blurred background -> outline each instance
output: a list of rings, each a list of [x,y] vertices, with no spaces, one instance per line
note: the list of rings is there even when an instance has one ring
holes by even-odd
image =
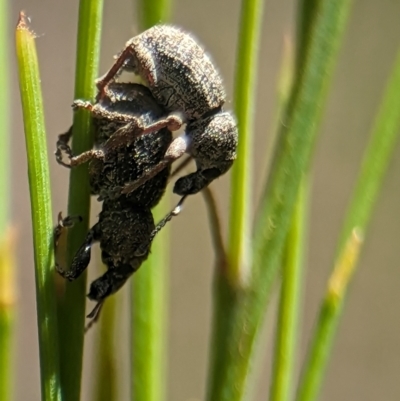
[[[354,4],[321,127],[321,138],[316,149],[313,166],[306,284],[303,297],[302,338],[299,344],[299,357],[304,355],[315,318],[331,269],[339,229],[376,111],[400,41],[400,2],[393,0],[357,0]],[[15,400],[39,400],[39,369],[31,224],[25,147],[14,51],[14,29],[20,9],[31,17],[33,30],[38,34],[37,45],[41,72],[53,190],[54,222],[58,211],[67,209],[68,170],[56,164],[53,154],[57,135],[68,128],[72,120],[71,106],[73,95],[78,0],[12,0],[10,14],[10,62],[13,70],[12,93],[13,132],[12,139],[12,205],[13,221],[19,232],[17,251],[19,295],[16,346]],[[400,298],[399,250],[400,228],[400,147],[391,164],[347,302],[320,399],[325,401],[348,400],[356,401],[393,400],[400,398],[400,316],[399,312]],[[170,310],[168,326],[169,358],[168,400],[176,401],[203,400],[206,375],[211,311],[213,256],[206,212],[202,197],[198,195],[187,200],[184,212],[170,224],[172,231],[170,286]],[[276,86],[282,54],[284,36],[294,33],[295,0],[267,0],[265,4],[259,75],[254,163],[255,176],[253,205],[256,206],[265,175],[265,155],[268,150],[276,109]],[[225,80],[229,98],[233,96],[232,85],[235,67],[235,53],[240,7],[240,0],[174,0],[172,22],[193,33],[212,55]],[[122,49],[126,40],[138,33],[135,5],[129,0],[105,1],[104,24],[100,73],[106,72],[112,61],[112,56]],[[262,366],[259,386],[255,390],[257,400],[267,400],[272,349],[270,344],[259,362]],[[87,348],[83,384],[84,400],[89,399],[93,344],[96,334],[95,326],[85,339]],[[227,222],[229,176],[213,182],[223,221]],[[272,302],[264,336],[272,341],[275,321]],[[122,373],[127,366],[122,349],[115,353],[118,367]],[[128,285],[117,297],[122,308],[126,309]],[[118,342],[122,345],[127,333],[127,321],[122,323]],[[92,219],[94,223],[100,205],[93,200]],[[91,265],[89,279],[100,273]],[[129,386],[121,382],[123,398]]]

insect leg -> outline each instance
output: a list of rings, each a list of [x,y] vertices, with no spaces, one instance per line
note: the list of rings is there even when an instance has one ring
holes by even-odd
[[[78,166],[87,162],[94,158],[99,159],[104,159],[104,151],[97,149],[93,149],[82,153],[74,157],[71,148],[68,144],[72,136],[73,130],[72,132],[73,127],[71,126],[67,132],[59,135],[58,140],[56,144],[56,152],[55,150],[56,161],[61,165],[68,168]],[[63,162],[63,152],[65,152],[69,159],[69,163]]]
[[[105,153],[114,149],[122,148],[130,145],[133,141],[142,136],[166,128],[170,131],[177,131],[183,124],[183,120],[179,114],[171,114],[165,118],[159,120],[154,123],[147,126],[144,126],[142,121],[138,117],[117,113],[119,112],[109,112],[105,110],[104,113],[108,114],[107,120],[119,122],[124,121],[128,123],[117,130],[106,142],[103,147]],[[172,147],[176,147],[175,143]]]
[[[72,281],[76,279],[82,274],[89,264],[91,257],[91,248],[94,243],[99,240],[99,225],[98,223],[89,230],[84,242],[79,249],[73,258],[70,270],[65,270],[60,267],[58,263],[54,264],[57,271],[61,276],[70,281]],[[59,229],[60,221],[55,230],[55,235]],[[66,220],[72,218],[68,217],[62,221],[64,225]]]
[[[56,149],[55,153],[56,159],[58,163],[64,166],[69,167],[69,164],[66,164],[62,159],[63,152],[64,152],[68,155],[67,156],[71,158],[72,156],[72,151],[68,143],[69,143],[70,140],[72,136],[72,129],[73,127],[71,126],[68,131],[64,133],[59,135],[58,138],[56,145]]]
[[[180,158],[188,149],[188,144],[185,136],[180,136],[173,140],[166,152],[163,159],[158,164],[154,166],[146,172],[140,177],[136,180],[125,184],[121,191],[122,194],[128,194],[132,192],[138,188],[165,168],[169,164]]]
[[[100,100],[103,96],[105,94],[105,90],[106,86],[118,76],[120,72],[124,67],[125,63],[128,58],[132,57],[133,53],[133,45],[127,45],[123,51],[119,55],[114,63],[106,74],[96,80],[96,85],[99,91],[98,95],[96,100]]]
[[[155,237],[168,222],[174,217],[178,215],[179,215],[182,210],[183,202],[185,201],[186,197],[187,196],[183,196],[173,210],[166,215],[157,225],[151,233],[148,240],[139,247],[137,249],[135,252],[136,255],[142,255],[149,246],[154,239]]]
[[[89,110],[93,116],[93,117],[101,119],[106,119],[110,121],[125,123],[129,123],[135,121],[137,125],[141,122],[138,118],[127,113],[123,113],[116,111],[108,110],[105,106],[100,103],[93,104],[88,101],[80,100],[82,99],[78,99],[73,102],[72,106],[74,110],[81,109]]]

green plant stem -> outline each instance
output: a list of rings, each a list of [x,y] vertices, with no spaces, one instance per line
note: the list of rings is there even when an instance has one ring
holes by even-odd
[[[238,51],[237,56],[237,68],[235,82],[235,112],[237,117],[239,130],[239,140],[237,152],[237,159],[233,165],[232,172],[229,238],[227,272],[231,285],[240,287],[246,284],[250,276],[251,257],[249,245],[250,241],[250,228],[251,216],[250,207],[251,203],[252,173],[252,147],[254,127],[254,117],[259,46],[263,12],[263,0],[243,0],[242,4]]]
[[[139,19],[141,30],[145,30],[155,25],[169,21],[171,12],[171,0],[140,0],[137,8],[139,16]]]
[[[6,401],[11,401],[12,397],[11,390],[13,378],[12,370],[13,364],[12,365],[13,353],[13,340],[15,316],[15,309],[13,304],[5,305],[0,304],[0,348],[3,350],[0,355],[0,392],[1,400]],[[0,269],[4,267],[1,265]]]
[[[280,261],[294,208],[302,175],[307,172],[317,135],[317,128],[345,23],[350,4],[349,0],[339,0],[335,2],[328,0],[320,0],[310,30],[309,40],[305,41],[301,53],[305,60],[300,64],[302,68],[296,71],[292,92],[279,135],[277,147],[269,179],[258,216],[254,235],[252,280],[248,289],[235,292],[235,302],[229,302],[229,296],[223,300],[224,305],[217,305],[217,309],[224,310],[228,320],[229,327],[224,331],[228,333],[221,345],[219,373],[212,378],[209,399],[213,401],[238,401],[243,399],[248,379],[256,338],[262,323],[273,282],[280,265]]]
[[[217,203],[215,199],[213,191],[210,187],[205,187],[202,191],[203,198],[207,208],[208,217],[210,228],[211,239],[214,251],[217,264],[220,268],[220,272],[225,272],[227,255],[226,254],[226,247],[224,242],[221,223],[220,218],[220,214],[218,210]]]
[[[293,386],[293,378],[296,365],[296,346],[298,338],[298,323],[300,312],[301,299],[300,299],[304,258],[304,247],[306,232],[306,216],[308,184],[306,178],[303,178],[295,208],[293,217],[285,249],[283,260],[281,294],[278,321],[271,389],[270,394],[270,401],[287,401],[292,398]]]
[[[362,232],[366,232],[372,213],[382,185],[385,174],[394,151],[399,140],[400,128],[400,50],[399,52],[390,77],[387,84],[385,93],[371,133],[371,138],[363,158],[361,169],[344,223],[338,247],[338,254],[340,253],[355,227],[359,227]]]
[[[235,291],[248,284],[251,263],[249,250],[250,232],[251,176],[251,167],[252,159],[251,154],[254,125],[254,117],[258,55],[263,7],[263,2],[259,0],[244,0],[242,4],[235,84],[235,111],[238,119],[239,135],[237,157],[232,170],[229,239],[228,243],[227,256],[222,248],[216,250],[216,262],[214,284],[214,309],[213,313],[209,376],[208,377],[208,390],[207,400],[217,400],[215,394],[220,384],[220,375],[224,374],[224,360],[226,352],[226,338],[229,334],[229,325],[232,320],[237,300]]]
[[[278,316],[277,332],[274,357],[274,363],[270,393],[270,400],[275,401],[284,401],[290,399],[293,389],[292,381],[296,362],[295,346],[297,341],[298,318],[300,313],[300,293],[304,260],[303,256],[306,231],[306,212],[308,197],[308,179],[303,178],[295,208],[283,256],[280,306]],[[286,110],[293,82],[294,70],[294,49],[293,40],[288,36],[284,36],[283,59],[278,84],[278,111],[275,126],[278,128],[274,129],[278,134],[283,114]],[[273,154],[274,146],[268,152]],[[276,144],[275,139],[272,144]]]
[[[93,392],[95,401],[109,401],[118,399],[117,382],[117,375],[115,363],[115,349],[114,342],[116,322],[117,303],[118,297],[112,296],[107,299],[102,308],[101,314],[102,313],[97,334],[96,357],[96,374],[97,376],[94,382],[94,387]]]
[[[324,373],[324,368],[329,356],[333,339],[342,309],[346,291],[357,262],[362,242],[362,238],[361,234],[358,230],[354,230],[343,250],[339,258],[329,282],[325,298],[320,310],[315,331],[307,357],[305,367],[297,394],[296,401],[307,401],[316,400],[317,395],[321,384]]]
[[[165,227],[157,236],[153,242],[151,258],[144,263],[132,279],[132,399],[139,401],[161,401],[165,399],[166,391],[166,364],[165,360],[166,348],[166,323],[167,309],[166,294],[168,281],[167,276],[167,268],[169,256],[168,251],[168,227]],[[161,204],[154,213],[155,220],[160,220],[165,214],[166,207],[169,203],[167,199],[163,199]]]
[[[166,226],[157,236],[153,242],[149,258],[141,267],[132,279],[132,391],[131,398],[136,401],[163,401],[166,397],[166,348],[167,316],[168,304],[167,299],[169,255],[169,230]],[[151,1],[141,0],[139,4],[140,26],[143,31],[156,24],[165,22],[169,19],[171,0],[155,0]],[[168,213],[170,206],[169,198],[166,193],[159,205],[152,211],[155,221],[161,220]]]
[[[400,97],[398,89],[400,85],[400,53],[399,51],[392,74],[388,82],[385,94],[373,128],[371,137],[363,159],[361,169],[344,223],[337,250],[337,259],[338,261],[346,251],[346,247],[354,236],[354,230],[366,234],[371,216],[386,172],[394,150],[399,139],[400,129]],[[332,345],[338,322],[340,318],[350,277],[350,274],[342,285],[340,297],[336,297],[332,300],[329,299],[329,292],[322,306],[312,343],[305,365],[298,391],[297,401],[311,401],[316,399],[321,383]],[[355,259],[354,264],[358,261]]]
[[[287,34],[283,37],[283,49],[282,60],[276,88],[277,94],[277,106],[271,131],[271,137],[268,145],[269,145],[265,152],[265,160],[264,164],[266,167],[271,164],[272,158],[276,145],[277,138],[280,128],[282,120],[286,111],[288,101],[293,83],[294,69],[294,47],[293,38]],[[266,171],[268,171],[267,167]]]
[[[60,324],[59,336],[62,346],[60,350],[61,364],[61,376],[64,401],[79,401],[81,380],[83,347],[86,282],[86,273],[73,283],[66,283],[64,298],[60,300],[59,310]],[[95,94],[95,86],[94,82],[98,75],[98,68],[103,4],[103,0],[81,0],[79,10],[75,90],[74,99],[93,99]],[[70,267],[73,256],[84,241],[88,229],[90,200],[90,194],[87,165],[82,165],[71,170],[70,179],[68,210],[68,215],[74,216],[81,215],[84,221],[70,230],[68,237],[68,251],[67,262]],[[74,113],[73,126],[73,154],[79,154],[92,147],[93,139],[91,127],[91,117],[88,111],[78,111]]]
[[[304,65],[305,59],[305,51],[309,45],[309,41],[313,36],[313,28],[317,14],[316,9],[317,11],[319,6],[318,3],[321,0],[298,0],[297,15],[297,19],[296,40],[297,44],[296,49],[296,55],[295,59],[296,65],[296,70],[298,71],[302,69]]]
[[[57,332],[57,317],[55,303],[53,258],[53,231],[48,161],[45,129],[39,71],[34,36],[29,28],[25,15],[21,12],[16,32],[16,46],[18,62],[20,89],[23,113],[28,162],[28,168],[33,230],[35,266],[37,307],[41,378],[42,400],[49,401],[61,400]]]
[[[14,342],[16,289],[16,269],[14,257],[15,253],[15,232],[9,228],[3,235],[0,245],[0,348],[3,352],[0,352],[0,400],[5,401],[12,401],[12,396],[13,370]]]

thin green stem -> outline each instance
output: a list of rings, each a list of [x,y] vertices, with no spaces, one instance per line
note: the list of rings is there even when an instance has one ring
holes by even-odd
[[[61,373],[64,401],[79,401],[81,380],[83,347],[86,282],[85,273],[81,278],[72,283],[66,283],[64,298],[60,302],[59,314],[60,318],[59,336],[61,344]],[[98,75],[98,70],[103,4],[103,0],[80,0],[78,29],[75,90],[74,99],[93,99],[95,94],[95,86],[94,82]],[[70,230],[68,237],[68,253],[67,262],[69,266],[73,256],[83,242],[87,232],[89,219],[90,193],[87,165],[71,169],[69,193],[68,215],[74,216],[81,215],[84,221]],[[73,127],[73,154],[79,154],[92,147],[91,116],[87,111],[78,111],[74,114]]]
[[[22,104],[27,152],[33,231],[37,304],[42,400],[47,401],[61,401],[58,351],[57,320],[55,301],[53,259],[53,230],[48,162],[46,139],[39,71],[34,34],[30,31],[25,15],[21,12],[16,32],[16,45],[18,62],[20,89]]]
[[[170,18],[171,10],[171,0],[140,0],[137,9],[138,9],[139,19],[141,30],[145,30],[155,25],[167,22]]]
[[[390,161],[399,139],[400,129],[400,96],[399,92],[400,84],[400,50],[393,68],[392,73],[387,84],[386,89],[381,106],[373,127],[369,143],[364,155],[360,173],[355,188],[345,220],[339,243],[339,253],[350,236],[352,231],[355,227],[359,227],[365,233],[383,182],[384,176],[386,172]]]
[[[326,295],[320,310],[314,335],[311,342],[311,347],[309,351],[297,394],[296,401],[309,401],[316,400],[324,373],[324,368],[329,357],[334,336],[339,319],[343,306],[345,296],[351,277],[356,266],[362,242],[362,236],[360,231],[354,230],[348,241],[344,246],[343,253],[339,256],[338,261],[330,278]]]
[[[13,348],[14,343],[13,339],[15,318],[15,309],[14,305],[0,305],[0,348],[3,350],[0,355],[0,396],[2,401],[11,401],[12,399],[11,389],[14,375],[12,373]],[[0,265],[0,269],[4,268]],[[0,286],[2,286],[1,282]]]
[[[239,141],[236,160],[232,169],[232,173],[229,238],[228,255],[228,277],[233,286],[244,286],[250,277],[251,256],[249,246],[250,242],[251,222],[251,214],[250,207],[251,203],[252,173],[252,147],[254,127],[254,117],[258,60],[261,26],[262,28],[263,0],[243,0],[242,5],[237,58],[237,66],[235,82],[235,110],[238,122],[239,132]]]
[[[306,223],[307,193],[308,186],[305,178],[303,178],[295,208],[293,217],[284,253],[282,271],[282,280],[280,304],[278,316],[277,335],[275,347],[274,364],[270,397],[270,401],[287,401],[292,398],[293,386],[293,380],[296,364],[296,346],[298,338],[298,323],[300,312],[300,300],[303,268],[304,262],[304,247],[306,232]]]
[[[96,357],[96,378],[94,382],[94,387],[93,391],[94,395],[94,401],[109,401],[118,399],[117,382],[118,375],[116,371],[115,354],[115,348],[114,343],[117,306],[118,297],[112,296],[107,299],[102,308],[101,315],[97,334]]]
[[[220,214],[218,210],[217,203],[215,199],[213,191],[210,187],[205,187],[202,191],[203,198],[207,208],[208,218],[210,227],[210,231],[215,257],[217,262],[220,266],[220,271],[225,272],[226,270],[226,247],[224,243],[220,218]]]
[[[297,15],[297,23],[296,36],[297,40],[296,55],[295,59],[296,63],[296,68],[299,72],[303,67],[305,51],[308,48],[310,39],[313,37],[313,27],[315,23],[315,19],[317,15],[318,5],[319,0],[298,0]]]
[[[165,399],[166,393],[166,336],[167,298],[166,294],[168,281],[167,276],[167,268],[169,256],[168,247],[169,227],[165,227],[156,237],[152,245],[152,255],[141,267],[132,279],[132,399],[139,401],[161,401]],[[160,220],[165,214],[166,207],[169,203],[165,197],[154,213],[155,220]]]
[[[12,401],[12,396],[13,369],[14,345],[15,314],[16,292],[16,267],[14,258],[15,252],[15,233],[10,229],[3,233],[3,238],[0,245],[0,348],[2,351],[0,354],[0,400],[5,401]]]
[[[132,395],[132,399],[136,401],[163,401],[166,397],[166,348],[167,316],[168,304],[167,299],[169,256],[169,230],[166,226],[157,236],[153,242],[150,256],[132,279]],[[169,19],[171,4],[171,0],[155,0],[149,1],[141,0],[138,6],[141,30],[145,30],[154,25],[165,22]],[[153,215],[156,222],[164,217],[169,210],[169,198],[166,193],[161,202],[153,211]]]
[[[240,289],[248,284],[251,262],[249,246],[250,242],[250,218],[252,163],[251,157],[254,125],[254,116],[259,46],[262,22],[263,0],[243,0],[242,4],[235,84],[235,111],[238,119],[239,135],[237,157],[232,170],[230,217],[229,237],[226,258],[221,256],[221,250],[218,250],[215,270],[214,305],[210,354],[210,366],[208,380],[208,400],[216,400],[215,393],[220,385],[221,377],[224,373],[224,360],[226,352],[226,338],[229,334],[229,326],[238,300],[235,293],[235,289]]]
[[[309,40],[304,43],[302,68],[296,72],[293,89],[281,129],[269,179],[263,198],[260,211],[257,217],[253,245],[253,264],[251,284],[247,290],[235,293],[236,301],[225,305],[226,314],[230,316],[229,328],[224,331],[228,333],[221,345],[220,355],[222,360],[217,380],[213,380],[209,399],[213,401],[238,401],[243,399],[247,386],[252,358],[255,348],[255,341],[260,330],[274,279],[279,268],[282,253],[292,217],[302,175],[307,172],[317,136],[317,128],[345,23],[350,4],[350,0],[339,0],[335,2],[328,0],[320,0],[310,30]]]
[[[365,153],[361,169],[344,223],[338,246],[337,257],[339,261],[354,236],[354,230],[365,235],[368,229],[368,225],[387,169],[400,134],[400,97],[398,89],[400,85],[400,52],[399,52],[393,71],[388,83],[381,107],[376,119],[372,132],[371,138]],[[337,325],[340,318],[350,277],[347,273],[339,295],[332,302],[327,298],[322,306],[309,354],[304,369],[298,392],[298,401],[311,401],[316,399],[322,381],[323,375],[330,353]],[[357,246],[361,247],[361,243]]]
[[[265,166],[269,166],[271,163],[281,125],[282,120],[285,114],[293,83],[294,73],[294,47],[293,38],[286,34],[283,39],[283,51],[281,64],[277,84],[277,106],[272,127],[271,137],[268,149],[266,149]]]

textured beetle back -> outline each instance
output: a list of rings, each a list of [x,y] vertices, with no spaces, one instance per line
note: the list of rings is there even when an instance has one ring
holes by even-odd
[[[129,42],[134,50],[133,58],[128,62],[127,68],[131,68],[145,80],[156,100],[169,111],[183,111],[190,120],[200,118],[204,113],[222,106],[225,101],[225,93],[221,77],[209,57],[198,43],[188,34],[175,27],[166,25],[158,25],[135,37]]]

